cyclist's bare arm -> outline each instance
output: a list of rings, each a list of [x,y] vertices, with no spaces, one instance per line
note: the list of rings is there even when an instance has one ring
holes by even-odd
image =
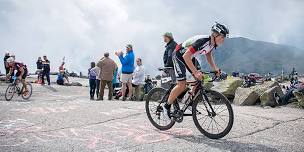
[[[13,68],[10,68],[8,74],[5,76],[8,78],[12,75],[13,71]]]
[[[20,67],[19,69],[21,73],[19,77],[20,81],[21,80],[24,73],[25,72],[23,67]]]
[[[214,71],[219,71],[219,69],[216,65],[214,61],[213,55],[212,52],[210,52],[206,54],[206,57],[209,64]]]

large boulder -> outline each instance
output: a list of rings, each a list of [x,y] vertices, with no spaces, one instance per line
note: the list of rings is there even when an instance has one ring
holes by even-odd
[[[259,94],[260,97],[264,92],[273,87],[276,86],[280,87],[279,83],[276,81],[265,81],[267,82],[262,83],[264,84],[258,85],[251,87],[254,91],[255,89],[255,92]]]
[[[239,87],[243,84],[243,80],[239,78],[232,77],[228,77],[226,80],[215,83],[214,82],[214,86],[211,89],[222,93],[223,94],[228,98],[233,98],[235,97],[235,93],[238,87]]]
[[[259,97],[259,94],[255,92],[255,90],[251,88],[244,88],[238,87],[240,88],[237,88],[235,95],[235,97],[233,101],[234,104],[242,106],[248,106],[256,104],[257,101]]]
[[[237,105],[245,106],[255,105],[258,101],[259,99],[264,93],[263,100],[265,101],[263,104],[267,105],[269,104],[268,102],[270,101],[265,102],[270,98],[271,91],[273,87],[279,87],[275,89],[277,90],[280,90],[281,89],[278,82],[274,81],[267,81],[260,85],[253,86],[249,88],[240,88],[240,87],[236,90],[235,97],[234,101],[233,102]],[[264,94],[267,90],[268,90],[268,94]],[[278,92],[282,93],[282,89],[281,92],[279,91]],[[269,94],[269,97],[267,95]],[[273,101],[275,100],[270,100]]]
[[[273,86],[273,87],[268,89],[260,96],[261,106],[269,106],[273,107],[278,105],[277,104],[274,97],[274,95],[276,92],[278,96],[281,97],[284,95],[282,90],[281,87],[277,86]]]

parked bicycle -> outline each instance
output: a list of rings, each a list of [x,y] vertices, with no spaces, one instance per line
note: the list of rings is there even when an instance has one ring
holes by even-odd
[[[27,82],[26,84],[28,91],[29,92],[24,92],[25,86],[20,83],[19,84],[16,76],[14,76],[12,77],[13,81],[7,88],[5,93],[5,97],[6,101],[10,101],[13,97],[15,94],[16,93],[17,93],[19,97],[20,96],[25,100],[29,100],[30,96],[31,98],[32,92],[32,86],[31,84]],[[21,84],[22,86],[22,87],[20,86]]]
[[[166,103],[169,95],[175,84],[172,84],[168,90],[160,87],[155,88],[150,91],[147,97],[145,106],[147,115],[149,120],[157,129],[162,130],[167,130],[171,128],[176,122],[181,123],[183,120],[184,116],[192,116],[195,125],[200,132],[209,138],[214,139],[218,139],[223,137],[227,135],[230,131],[233,125],[234,120],[234,116],[232,107],[229,100],[222,94],[216,91],[211,90],[204,88],[204,81],[197,80],[193,82],[187,82],[188,86],[186,90],[177,98],[175,103],[171,107],[169,113],[170,120],[165,119],[162,107],[162,104]],[[215,76],[208,82],[213,82],[216,78],[216,72],[204,72],[205,75],[213,74]],[[197,86],[193,93],[191,90],[190,86]],[[185,113],[187,109],[192,113]]]

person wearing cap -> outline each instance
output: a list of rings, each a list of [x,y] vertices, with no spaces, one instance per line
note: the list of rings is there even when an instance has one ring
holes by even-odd
[[[104,95],[104,91],[106,84],[109,90],[108,95],[108,100],[112,100],[113,92],[113,90],[112,81],[114,77],[114,73],[117,66],[115,62],[111,59],[109,57],[109,53],[107,52],[105,53],[104,54],[104,59],[99,61],[97,64],[97,65],[100,69],[100,75],[99,75],[101,79],[100,85],[100,89],[99,96],[97,100],[103,100]]]
[[[124,57],[123,54],[120,50],[120,52],[115,52],[115,53],[119,58],[122,65],[121,73],[122,73],[121,77],[122,87],[122,95],[123,99],[121,100],[125,101],[126,99],[125,95],[127,87],[128,86],[129,91],[128,96],[128,100],[131,100],[132,94],[132,80],[134,68],[135,57],[133,51],[133,46],[130,44],[129,43],[126,47],[126,54]]]
[[[170,75],[172,82],[174,83],[176,82],[176,78],[175,74],[174,67],[172,59],[172,54],[176,47],[177,43],[174,41],[173,34],[169,32],[167,32],[163,35],[164,41],[166,44],[165,49],[166,47],[163,57],[164,67],[167,68],[164,72]]]

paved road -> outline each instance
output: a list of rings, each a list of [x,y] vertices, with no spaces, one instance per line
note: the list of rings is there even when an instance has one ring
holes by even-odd
[[[0,152],[19,151],[93,151],[99,152],[114,151],[155,151],[159,152],[180,151],[242,151],[303,151],[304,147],[304,110],[296,109],[285,107],[265,109],[260,107],[243,107],[233,106],[235,116],[235,120],[233,128],[229,135],[223,139],[217,140],[211,140],[202,135],[198,131],[194,125],[191,117],[185,118],[184,122],[176,125],[168,131],[158,131],[150,124],[146,116],[143,102],[101,101],[92,101],[88,100],[88,88],[82,87],[40,86],[34,84],[34,94],[29,102],[24,102],[20,97],[16,97],[10,102],[4,101],[4,92],[7,85],[2,83],[0,87]]]

